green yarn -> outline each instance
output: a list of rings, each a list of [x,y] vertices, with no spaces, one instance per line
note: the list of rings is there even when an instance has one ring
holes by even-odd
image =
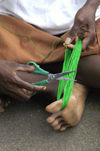
[[[81,39],[77,39],[79,40],[77,41],[73,50],[71,50],[68,48],[66,48],[65,54],[65,58],[64,60],[62,72],[70,71],[74,70],[77,71],[77,68],[80,57],[82,47],[82,43]],[[69,100],[71,95],[74,82],[73,81],[69,81],[61,80],[59,83],[57,94],[57,100],[59,100],[62,96],[63,94],[63,104],[61,109],[64,109],[68,103]],[[72,72],[74,73],[70,73],[69,75],[65,75],[65,77],[72,79],[75,79],[76,75],[76,72]]]

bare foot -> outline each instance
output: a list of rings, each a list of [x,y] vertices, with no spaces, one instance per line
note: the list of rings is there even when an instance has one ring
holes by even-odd
[[[46,109],[48,112],[53,113],[50,117],[47,118],[47,122],[55,129],[53,130],[58,130],[63,131],[67,129],[68,127],[77,125],[78,124],[80,120],[84,109],[85,101],[87,96],[87,92],[88,92],[86,87],[80,84],[76,83],[75,82],[73,89],[71,97],[65,109],[61,111],[62,101],[62,99],[58,101],[56,101],[47,106]]]

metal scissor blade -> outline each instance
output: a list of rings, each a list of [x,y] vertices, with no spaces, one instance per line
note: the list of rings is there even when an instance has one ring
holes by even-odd
[[[55,79],[57,79],[64,76],[65,75],[69,74],[73,72],[77,72],[73,70],[74,71],[63,72],[55,74],[48,74],[48,80],[49,82]]]
[[[77,72],[74,70],[73,71],[63,72],[55,74],[54,73],[56,79],[57,78],[58,78],[71,73],[73,72]]]
[[[59,80],[72,81],[76,81],[76,80],[64,77],[60,77],[55,80]]]

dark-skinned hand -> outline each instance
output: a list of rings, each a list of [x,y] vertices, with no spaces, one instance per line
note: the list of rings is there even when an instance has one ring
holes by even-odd
[[[95,29],[95,9],[89,5],[86,5],[80,9],[77,13],[75,17],[74,24],[69,33],[68,36],[65,41],[64,45],[69,47],[69,48],[73,49],[74,45],[73,44],[73,40],[74,42],[75,43],[79,37],[80,38],[82,39],[82,50],[87,50],[85,49],[89,46],[88,45],[92,43],[94,39],[96,34]]]
[[[24,101],[24,100],[26,101],[30,99],[31,98],[34,91],[40,91],[44,90],[44,86],[34,86],[31,84],[22,80],[21,78],[17,76],[16,72],[20,71],[27,72],[33,71],[35,68],[36,67],[32,66],[21,64],[15,62],[0,60],[0,94],[3,95],[7,95],[16,99]]]

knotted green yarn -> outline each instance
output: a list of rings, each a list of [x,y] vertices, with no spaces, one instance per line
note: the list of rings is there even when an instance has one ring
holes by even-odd
[[[78,39],[78,40],[75,45],[73,50],[71,50],[68,48],[66,48],[65,54],[65,58],[64,60],[62,72],[70,71],[74,70],[77,71],[77,68],[80,57],[81,52],[82,48],[82,43],[81,39]],[[59,83],[57,94],[57,100],[59,100],[62,96],[63,94],[63,104],[61,109],[64,109],[68,103],[69,100],[71,95],[74,82],[73,81],[69,81],[61,80]],[[76,72],[72,72],[74,73],[69,73],[71,74],[64,76],[71,79],[75,79],[76,76]]]

